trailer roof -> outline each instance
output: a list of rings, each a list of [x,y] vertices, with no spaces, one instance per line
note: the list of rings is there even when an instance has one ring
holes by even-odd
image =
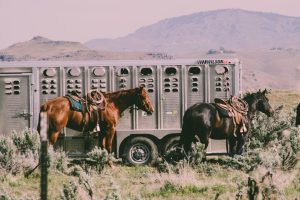
[[[186,65],[207,64],[220,64],[220,60],[221,61],[225,60],[230,63],[234,63],[238,62],[238,59],[234,58],[235,59],[229,58],[231,59],[200,59],[194,58],[196,59],[182,59],[160,60],[111,60],[89,61],[18,61],[4,62],[0,62],[0,68],[9,67],[61,67],[84,66],[103,66],[107,65],[122,66],[127,65],[125,66],[136,65],[181,65],[179,64]]]

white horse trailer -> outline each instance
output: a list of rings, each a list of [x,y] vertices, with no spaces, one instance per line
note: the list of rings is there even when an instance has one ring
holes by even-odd
[[[177,143],[181,129],[183,114],[188,107],[199,102],[213,102],[214,98],[226,99],[233,95],[239,95],[241,90],[241,65],[238,59],[225,59],[213,60],[191,59],[187,60],[131,60],[109,61],[47,61],[25,62],[0,62],[0,134],[8,134],[13,130],[20,131],[28,127],[33,129],[37,127],[40,106],[46,101],[59,96],[63,96],[75,90],[82,95],[86,94],[89,90],[98,89],[102,91],[109,92],[136,87],[142,85],[146,87],[155,108],[154,114],[150,116],[139,110],[130,111],[126,110],[118,123],[116,137],[114,143],[114,151],[116,155],[124,157],[132,163],[141,164],[150,162],[158,155]],[[79,155],[89,151],[99,142],[96,137],[66,128],[61,132],[57,146],[62,148],[71,155]],[[227,153],[228,147],[226,140],[211,140],[207,152],[213,154]]]

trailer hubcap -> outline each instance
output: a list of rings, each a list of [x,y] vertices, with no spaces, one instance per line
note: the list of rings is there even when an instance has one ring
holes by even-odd
[[[130,158],[134,163],[141,164],[145,163],[149,160],[150,156],[151,153],[149,148],[146,145],[142,144],[135,144],[135,145],[131,147],[130,152]]]

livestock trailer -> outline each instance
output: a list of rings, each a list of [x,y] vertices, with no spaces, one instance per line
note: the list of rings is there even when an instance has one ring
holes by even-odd
[[[14,130],[18,132],[28,127],[35,129],[37,126],[40,107],[43,103],[58,96],[63,96],[74,90],[82,96],[91,90],[96,89],[107,92],[111,92],[124,89],[128,89],[143,85],[147,90],[155,108],[154,115],[148,115],[140,110],[126,110],[122,115],[117,127],[117,132],[114,144],[114,151],[116,155],[126,158],[131,163],[140,164],[152,162],[159,153],[163,153],[178,142],[184,112],[191,105],[201,102],[213,102],[214,98],[226,99],[233,95],[239,95],[241,90],[241,65],[239,59],[185,59],[183,60],[129,60],[107,61],[46,61],[0,62],[0,134],[8,134]],[[96,145],[98,141],[96,136],[91,135],[65,128],[61,133],[56,146],[62,148],[71,155],[80,155],[89,151]],[[207,152],[215,154],[222,153],[227,153],[228,147],[226,140],[211,140]]]

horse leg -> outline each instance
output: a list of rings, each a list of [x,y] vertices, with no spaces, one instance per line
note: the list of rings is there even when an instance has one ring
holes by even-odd
[[[180,135],[180,145],[182,145],[184,150],[186,154],[189,152],[190,152],[192,143],[194,139],[195,133],[195,132],[192,128],[192,123],[190,110],[187,110],[185,114],[184,115],[182,127],[182,131]]]
[[[53,132],[49,131],[48,134],[49,140],[49,144],[53,145],[57,140],[60,133],[60,131]]]
[[[245,142],[245,138],[241,135],[243,134],[239,134],[237,138],[237,139],[236,154],[240,155],[242,154],[244,149],[243,149]]]
[[[202,133],[204,133],[203,135],[199,134],[198,135],[199,138],[201,143],[205,145],[204,150],[203,154],[204,153],[203,161],[206,161],[206,153],[209,142],[209,138],[211,134],[211,130],[209,129],[207,130],[206,130]]]
[[[229,156],[233,157],[236,153],[237,141],[235,136],[231,136],[228,138],[229,146]]]
[[[114,126],[113,126],[109,128],[108,127],[107,133],[105,139],[105,147],[109,153],[112,153],[112,147],[114,136],[116,132],[116,130]]]

